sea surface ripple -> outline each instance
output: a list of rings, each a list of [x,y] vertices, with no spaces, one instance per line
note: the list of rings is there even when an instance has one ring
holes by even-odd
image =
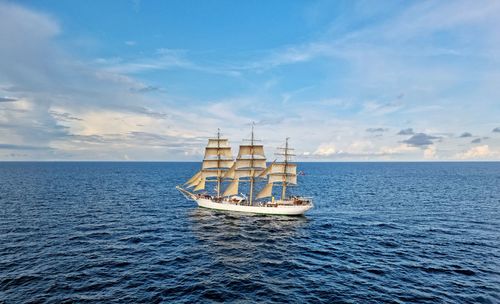
[[[25,163],[0,163],[0,303],[59,303],[64,302],[135,303],[250,302],[273,303],[500,303],[500,163],[299,163],[306,176],[299,176],[300,192],[315,197],[315,208],[304,217],[261,216],[220,212],[199,208],[179,194],[174,187],[189,178],[200,165],[195,163],[29,162]]]

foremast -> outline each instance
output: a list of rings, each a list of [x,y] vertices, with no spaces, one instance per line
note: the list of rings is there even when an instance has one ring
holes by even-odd
[[[189,180],[185,184],[187,188],[194,187],[193,191],[205,190],[205,182],[216,182],[216,189],[217,197],[220,197],[221,187],[222,180],[227,171],[233,166],[234,162],[228,139],[221,137],[220,129],[218,129],[217,136],[214,138],[209,138],[208,143],[205,149],[205,152],[201,170],[198,172]]]

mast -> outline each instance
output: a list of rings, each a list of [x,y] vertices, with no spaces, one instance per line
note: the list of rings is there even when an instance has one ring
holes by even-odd
[[[205,148],[205,153],[202,164],[201,170],[197,173],[186,183],[188,188],[196,186],[194,190],[205,190],[205,182],[216,182],[217,184],[216,189],[217,197],[220,197],[221,184],[224,174],[232,167],[234,163],[230,145],[229,144],[228,139],[221,137],[220,129],[218,129],[216,138],[209,138],[207,145]]]
[[[249,206],[253,204],[253,198],[254,178],[254,169],[253,171],[254,159],[253,147],[254,145],[254,122],[252,122],[251,141],[251,157],[250,166],[252,169],[251,168],[250,185],[249,202]]]
[[[258,196],[260,198],[272,196],[272,188],[274,183],[278,183],[282,186],[281,199],[282,201],[286,199],[286,191],[288,186],[297,184],[297,165],[290,162],[291,157],[295,155],[289,152],[294,149],[289,148],[288,142],[289,138],[286,138],[285,147],[279,147],[278,150],[283,150],[282,152],[274,153],[277,155],[283,156],[284,160],[281,162],[274,162],[259,176],[267,176],[268,180],[267,181],[268,184],[262,189]]]
[[[249,182],[249,197],[247,201],[249,205],[253,205],[255,183],[256,179],[266,168],[266,160],[264,152],[264,148],[262,144],[257,144],[258,139],[255,139],[254,130],[254,124],[252,124],[252,130],[250,139],[244,139],[244,141],[248,141],[250,143],[244,143],[240,145],[238,155],[234,164],[234,170],[230,169],[229,173],[233,179],[237,179],[241,182]],[[235,193],[232,191],[228,193]]]
[[[286,140],[284,152],[284,164],[285,164],[284,168],[284,172],[282,186],[282,191],[281,200],[285,200],[286,196],[286,188],[287,186],[286,181],[288,162],[288,143],[289,137],[287,137]]]
[[[221,158],[220,154],[217,154],[217,198],[220,197],[220,189],[221,179],[220,162]],[[218,151],[220,148],[220,128],[218,128],[217,131],[217,145]]]

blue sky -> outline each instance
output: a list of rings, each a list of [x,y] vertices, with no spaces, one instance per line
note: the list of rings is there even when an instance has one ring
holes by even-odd
[[[67,1],[0,1],[0,160],[199,160],[205,141],[220,128],[236,147],[248,135],[251,122],[255,121],[257,136],[263,139],[270,156],[288,135],[301,161],[465,160],[500,160],[500,3],[495,1],[138,1],[71,2]]]

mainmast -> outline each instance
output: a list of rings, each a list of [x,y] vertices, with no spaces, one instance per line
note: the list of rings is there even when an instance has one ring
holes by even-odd
[[[220,165],[221,157],[221,156],[218,152],[217,157],[217,197],[220,197],[220,193],[221,175]],[[217,145],[218,151],[220,148],[220,128],[218,128],[217,131]]]
[[[261,144],[257,144],[258,140],[255,139],[254,132],[254,124],[252,124],[252,130],[250,139],[245,141],[249,141],[249,144],[241,144],[239,148],[239,152],[233,167],[225,174],[225,178],[232,178],[233,182],[227,188],[223,195],[226,196],[238,194],[238,182],[250,182],[248,204],[253,205],[254,189],[255,179],[263,172],[266,167],[266,160],[263,145]]]

